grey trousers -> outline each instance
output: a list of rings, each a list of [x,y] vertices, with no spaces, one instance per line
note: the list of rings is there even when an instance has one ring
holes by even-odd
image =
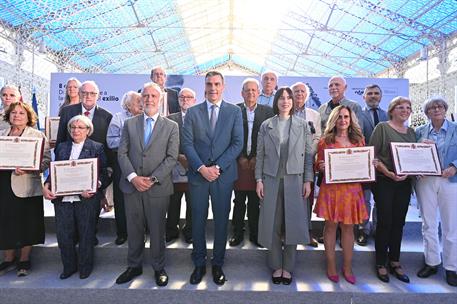
[[[144,251],[144,237],[147,226],[150,235],[150,248],[151,264],[154,270],[158,271],[163,269],[165,265],[165,234],[166,214],[169,202],[169,196],[157,197],[151,197],[146,193],[135,192],[130,194],[124,194],[127,224],[128,244],[128,267],[142,267]]]
[[[275,214],[273,226],[273,232],[271,248],[268,252],[268,263],[270,268],[274,270],[283,269],[289,272],[293,271],[295,265],[296,255],[296,249],[297,245],[283,245],[283,237],[285,232],[284,201],[284,181],[282,178],[279,185],[277,201],[277,205]]]

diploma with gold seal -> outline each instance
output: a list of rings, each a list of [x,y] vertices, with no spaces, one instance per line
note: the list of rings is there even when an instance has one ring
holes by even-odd
[[[84,159],[61,161],[54,161],[50,163],[50,168],[51,190],[56,196],[63,196],[80,194],[85,191],[93,193],[97,192],[98,180],[98,158],[87,158],[89,159]]]

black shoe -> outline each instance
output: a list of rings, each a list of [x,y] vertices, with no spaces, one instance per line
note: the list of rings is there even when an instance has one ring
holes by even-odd
[[[79,278],[82,279],[87,279],[90,275],[92,271],[90,270],[88,271],[81,271],[79,275]]]
[[[77,272],[76,268],[75,270],[69,271],[65,271],[60,274],[59,278],[62,280],[66,279],[70,277],[75,273]]]
[[[163,268],[162,270],[154,272],[155,279],[157,286],[158,286],[162,287],[167,285],[168,283],[168,276],[165,270]]]
[[[272,283],[277,285],[280,284],[281,284],[283,278],[281,277],[283,276],[276,277],[272,275]]]
[[[201,266],[199,267],[195,267],[190,277],[190,284],[191,284],[195,285],[200,283],[203,277],[206,273],[206,268],[205,266]]]
[[[386,267],[383,265],[376,265],[376,274],[379,280],[381,280],[383,282],[388,283],[390,281],[389,276],[388,276]],[[379,270],[384,269],[385,269],[386,273],[387,274],[381,274]]]
[[[457,286],[457,273],[454,271],[446,270],[446,279],[447,283],[451,286]]]
[[[97,237],[96,238],[95,236],[93,245],[96,246],[99,244],[99,241]]]
[[[310,242],[306,245],[314,248],[317,248],[318,246],[318,242],[315,238],[311,237],[310,238]]]
[[[178,235],[176,234],[166,234],[166,243],[168,243],[178,238]]]
[[[128,267],[127,270],[122,273],[116,280],[116,284],[123,284],[130,281],[137,276],[141,275],[142,273],[142,268],[140,267]]]
[[[417,276],[420,278],[427,278],[432,275],[436,274],[438,270],[438,267],[436,266],[430,266],[426,264],[418,271]]]
[[[390,263],[389,264],[390,273],[392,274],[399,280],[406,283],[409,283],[410,281],[409,277],[405,274],[401,274],[397,271],[402,268],[400,265],[397,265],[395,266]]]
[[[229,241],[229,245],[232,247],[240,245],[243,240],[244,240],[244,236],[243,234],[239,234],[235,233],[230,239]]]
[[[126,242],[127,238],[127,236],[119,236],[116,238],[114,243],[117,245],[121,245]]]
[[[358,235],[356,241],[357,244],[361,246],[366,246],[368,242],[368,236],[363,230],[359,230]]]
[[[324,237],[322,236],[320,238],[319,236],[317,240],[318,242],[319,243],[324,244]]]
[[[282,284],[285,285],[289,285],[291,284],[293,279],[292,280],[292,275],[290,278],[282,277]]]
[[[29,273],[30,268],[31,270],[31,264],[30,260],[26,261],[19,261],[17,265],[17,276],[20,277],[27,276]]]
[[[214,283],[218,285],[224,285],[226,278],[221,266],[212,265],[212,271],[213,279]]]

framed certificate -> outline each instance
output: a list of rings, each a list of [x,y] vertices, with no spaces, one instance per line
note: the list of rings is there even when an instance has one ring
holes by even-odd
[[[48,115],[45,119],[45,134],[48,139],[50,143],[55,143],[57,138],[57,134],[59,125],[60,117],[48,117]]]
[[[393,142],[391,144],[392,156],[396,173],[398,175],[441,175],[442,173],[436,146],[435,144],[419,143],[403,143]]]
[[[336,149],[324,149],[325,167],[326,183],[330,184],[337,183],[366,182],[370,182],[375,181],[375,169],[373,164],[374,154],[374,147],[370,146],[365,147],[342,148]]]
[[[62,161],[55,161],[50,163],[51,191],[57,196],[75,195],[80,194],[85,191],[92,192],[96,192],[98,184],[98,158],[90,158],[84,159]]]
[[[13,170],[16,168],[33,171],[39,171],[43,154],[44,142],[44,138],[38,137],[27,137],[5,136],[0,136],[0,170]]]

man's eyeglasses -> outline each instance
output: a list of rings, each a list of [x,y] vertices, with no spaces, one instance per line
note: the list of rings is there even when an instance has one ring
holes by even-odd
[[[89,97],[87,96],[95,97],[99,94],[96,92],[86,92],[82,91],[81,94],[83,97]]]
[[[193,99],[193,96],[179,96],[179,100],[180,99],[186,100]]]

